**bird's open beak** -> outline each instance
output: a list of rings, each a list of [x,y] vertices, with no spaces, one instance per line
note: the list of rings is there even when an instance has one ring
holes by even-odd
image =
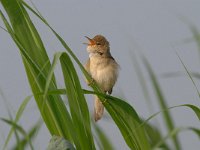
[[[86,36],[85,36],[89,41],[89,43],[84,43],[82,44],[91,45],[95,45],[95,41],[90,38]]]

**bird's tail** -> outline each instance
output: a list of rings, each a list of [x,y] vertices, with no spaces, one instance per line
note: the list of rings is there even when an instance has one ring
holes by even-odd
[[[94,117],[95,121],[97,121],[101,119],[103,115],[104,110],[104,106],[97,96],[95,96],[94,112]]]

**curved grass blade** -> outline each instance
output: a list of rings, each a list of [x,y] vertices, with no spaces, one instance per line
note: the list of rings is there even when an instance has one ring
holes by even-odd
[[[155,113],[152,115],[141,124],[141,126],[142,126],[150,120],[158,115],[158,114],[163,113],[166,111],[169,111],[171,109],[181,107],[187,107],[192,109],[190,110],[194,110],[193,111],[196,115],[199,120],[200,120],[200,108],[194,105],[188,104],[182,104],[184,105],[180,105],[169,107],[160,111]]]
[[[155,150],[161,146],[167,139],[172,138],[175,136],[177,136],[177,133],[181,131],[181,128],[174,128],[174,129],[170,131],[167,135],[167,136],[162,139],[154,146],[153,150]]]
[[[143,121],[143,122],[140,126],[139,128],[143,126],[146,126],[148,121],[152,119],[157,116],[157,115],[166,111],[170,111],[168,110],[180,107],[187,107],[191,109],[195,113],[199,120],[200,120],[200,108],[194,105],[188,104],[182,104],[184,105],[179,105],[167,108],[168,109],[162,110],[152,115],[147,119]],[[163,144],[165,148],[165,145],[166,147],[165,142],[168,138],[172,138],[177,135],[177,133],[180,131],[178,130],[183,128],[175,128],[171,131],[170,131],[168,135],[160,141],[155,144],[157,145],[153,145],[156,147],[154,149],[159,147],[163,147]],[[187,129],[196,130],[194,131],[199,137],[200,133],[199,135],[200,131],[198,129],[194,128],[185,128]],[[167,146],[166,148],[168,148]]]
[[[161,131],[155,126],[152,125],[147,122],[145,122],[144,127],[146,131],[148,138],[149,141],[152,148],[162,139]],[[164,142],[158,147],[164,150],[171,150],[171,147],[170,149],[166,142]]]
[[[200,32],[198,30],[193,24],[189,23],[189,26],[194,38],[199,50],[199,55],[200,53]]]
[[[161,109],[163,110],[169,107],[167,105],[166,102],[166,101],[161,90],[160,86],[154,73],[149,63],[145,57],[143,56],[142,55],[142,59],[145,66],[147,70],[151,80],[153,88],[157,97],[159,104]],[[172,118],[169,112],[168,111],[164,111],[163,113],[163,117],[167,128],[169,132],[174,129],[174,123]],[[178,138],[176,135],[172,137],[172,139],[173,143],[177,150],[180,150],[181,149],[180,144],[178,140]]]
[[[183,128],[175,128],[170,132],[162,139],[154,146],[153,150],[155,150],[161,146],[164,142],[166,142],[167,139],[172,138],[172,137],[177,135],[179,133],[183,131],[187,131],[188,130],[193,131],[200,139],[200,130],[196,128],[190,127],[186,127],[188,128],[181,127]]]
[[[199,97],[200,99],[200,93],[196,84],[194,81],[192,76],[185,65],[180,57],[176,51],[176,53],[179,59],[185,70],[187,74],[191,80],[196,90]]]
[[[150,96],[149,91],[147,87],[147,85],[145,81],[145,78],[140,65],[135,54],[132,52],[130,54],[132,59],[131,59],[134,66],[135,71],[139,80],[139,82],[141,86],[142,90],[144,94],[144,97],[148,105],[147,104],[150,113],[153,113],[153,109],[154,111]]]
[[[84,93],[87,94],[94,94],[98,95],[101,99],[105,99],[103,103],[105,107],[118,127],[127,144],[131,149],[144,150],[149,150],[150,148],[150,146],[147,139],[144,128],[140,126],[141,122],[141,121],[135,110],[126,102],[118,98],[103,94],[103,93],[96,92],[85,90],[84,89]]]
[[[176,107],[183,106],[191,108],[198,118],[200,121],[200,108],[194,105],[188,104],[182,104],[184,105],[180,105]]]
[[[186,129],[191,130],[195,133],[196,133],[196,134],[199,138],[200,140],[200,129],[194,128],[195,127],[190,127]]]

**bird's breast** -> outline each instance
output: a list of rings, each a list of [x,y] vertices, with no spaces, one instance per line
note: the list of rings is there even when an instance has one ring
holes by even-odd
[[[118,75],[118,66],[116,62],[113,59],[109,58],[91,58],[90,61],[90,72],[93,78],[104,91],[109,91],[114,85],[117,79]]]

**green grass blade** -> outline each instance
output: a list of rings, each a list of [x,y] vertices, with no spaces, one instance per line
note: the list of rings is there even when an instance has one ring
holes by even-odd
[[[27,96],[29,97],[26,97],[20,106],[18,110],[15,118],[13,122],[14,122],[16,125],[22,115],[24,111],[24,110],[26,107],[32,96]],[[4,144],[3,149],[5,149],[9,142],[11,138],[14,131],[15,131],[14,126],[12,126],[9,132]]]
[[[133,63],[135,71],[139,80],[139,82],[141,86],[142,90],[144,94],[144,97],[148,105],[147,105],[149,109],[150,114],[151,113],[153,112],[153,108],[152,103],[151,101],[149,92],[147,86],[144,75],[141,68],[140,64],[139,64],[136,56],[132,51],[131,54],[131,58],[133,59],[131,59]]]
[[[190,25],[189,26],[194,38],[199,50],[199,55],[200,53],[200,33],[196,27],[190,23]]]
[[[160,86],[154,73],[149,63],[145,57],[143,55],[142,59],[147,70],[151,80],[153,88],[157,97],[160,107],[163,111],[165,109],[169,106],[167,106],[166,101],[161,90]],[[166,110],[163,114],[163,116],[166,126],[168,130],[168,132],[171,132],[174,128],[174,123],[172,118],[169,112],[167,111]],[[178,139],[175,134],[175,136],[172,137],[172,140],[177,150],[180,150],[181,149],[180,146]]]
[[[179,53],[176,53],[179,59],[185,70],[187,74],[191,80],[196,90],[199,97],[200,99],[200,93],[196,84],[194,81],[192,76],[185,65],[182,60],[178,54]]]
[[[144,128],[142,127],[139,128],[141,121],[138,115],[134,109],[126,102],[120,99],[101,93],[85,90],[84,89],[84,93],[87,94],[95,94],[99,96],[100,98],[105,100],[106,99],[103,103],[105,107],[118,127],[128,146],[132,149],[142,150],[146,150],[150,149],[150,146],[147,139]]]
[[[31,150],[33,150],[34,149],[30,139],[28,135],[24,129],[19,125],[12,121],[4,118],[0,118],[2,121],[12,126],[14,129],[15,130],[19,131],[26,139],[29,143]]]
[[[73,64],[69,56],[65,53],[63,53],[60,58],[61,65],[65,83],[67,96],[68,98],[70,109],[71,114],[72,118],[75,128],[76,134],[77,132],[77,137],[80,143],[81,149],[95,149],[95,147],[92,135],[91,130],[90,120],[88,107],[85,99],[84,94],[81,87],[79,79]]]
[[[48,96],[45,104],[43,108],[44,101],[43,96],[38,96],[37,93],[43,92],[45,88],[47,75],[51,66],[50,62],[45,50],[42,42],[39,35],[22,4],[22,1],[12,0],[2,0],[1,2],[9,17],[12,27],[12,28],[8,28],[8,24],[5,24],[8,30],[10,29],[10,33],[13,39],[19,48],[22,56],[26,71],[32,91],[42,116],[51,134],[63,136],[67,139],[71,141],[72,139],[71,135],[68,128],[68,120],[65,118],[69,118],[69,115],[65,106],[61,98],[57,95],[52,96]],[[56,85],[54,75],[52,81],[49,87],[50,90],[56,89]]]
[[[155,145],[153,149],[155,150],[161,146],[167,139],[172,138],[178,135],[176,134],[181,131],[181,128],[174,128],[174,129],[169,132],[168,132],[167,136],[162,139]]]
[[[193,132],[195,133],[196,133],[196,134],[199,138],[200,140],[200,129],[194,128],[195,127],[191,127],[187,129],[194,131]]]
[[[180,106],[184,106],[189,108],[193,110],[194,114],[195,113],[199,120],[200,120],[200,108],[194,105],[188,104],[184,104],[182,105],[178,105]]]
[[[168,110],[180,107],[187,107],[191,109],[192,111],[193,109],[193,111],[200,121],[200,108],[194,105],[188,104],[182,104],[184,105],[179,105],[171,107],[168,108],[160,111],[152,115],[147,119],[143,121],[143,123],[139,126],[144,126],[148,125],[147,122],[157,116],[158,114],[163,113],[166,111],[170,111]],[[182,128],[174,128],[173,130],[169,132],[167,136],[160,141],[156,143],[156,146],[155,144],[153,145],[157,148],[161,146],[162,148],[163,144],[166,146],[165,143],[166,139],[171,138],[172,138],[180,131],[178,130]],[[200,130],[196,129],[198,131],[193,131],[196,132],[199,136],[199,131]],[[158,140],[159,139],[155,140],[158,141]],[[186,128],[189,129],[191,128]]]
[[[61,55],[62,55],[62,52],[59,52],[55,54],[54,57],[52,64],[52,65],[49,72],[47,77],[44,91],[44,96],[43,94],[44,98],[45,99],[46,99],[48,90],[49,90],[49,87],[52,81],[52,79],[54,75],[54,70],[59,60]]]
[[[162,74],[162,77],[166,78],[170,78],[177,77],[185,76],[185,72],[179,71],[175,71],[177,72],[171,72]],[[189,72],[191,76],[197,79],[200,79],[200,73],[196,72]]]
[[[190,127],[186,127],[188,128],[181,127],[183,128],[176,128],[174,129],[170,132],[162,139],[154,146],[153,150],[157,150],[157,148],[159,148],[165,141],[166,143],[166,140],[175,136],[177,136],[178,133],[189,130],[190,131],[192,131],[194,133],[200,138],[200,130],[196,128]]]
[[[160,141],[163,137],[162,138],[161,132],[158,128],[152,125],[147,122],[143,121],[144,122],[145,122],[144,126],[148,137],[148,139],[152,148],[159,142],[160,142]],[[171,148],[170,149],[166,142],[164,144],[164,142],[158,147],[165,150],[170,150]]]
[[[40,128],[41,126],[41,122],[39,122],[35,124],[30,130],[27,134],[27,135],[31,141],[32,141],[36,134]],[[29,143],[26,138],[22,138],[20,141],[20,143],[18,143],[14,146],[13,146],[12,150],[25,150],[26,147]]]

